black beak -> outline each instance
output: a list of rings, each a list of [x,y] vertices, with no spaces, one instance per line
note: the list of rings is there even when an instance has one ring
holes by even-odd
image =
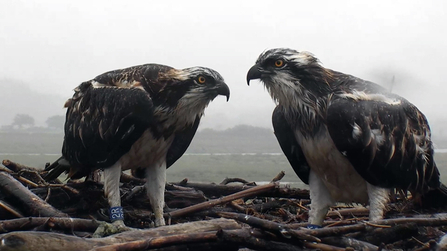
[[[228,86],[223,82],[216,84],[216,88],[218,95],[222,95],[227,97],[227,102],[228,102],[230,95],[230,91]]]
[[[261,68],[259,64],[255,64],[255,65],[251,67],[247,74],[247,83],[249,86],[250,80],[255,79],[259,79],[261,78],[261,74],[260,69]]]

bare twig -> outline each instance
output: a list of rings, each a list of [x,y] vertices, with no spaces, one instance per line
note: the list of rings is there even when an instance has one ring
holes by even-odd
[[[234,219],[239,221],[250,225],[250,226],[272,231],[285,237],[289,238],[292,236],[298,239],[310,241],[321,242],[320,239],[302,232],[295,230],[289,228],[286,224],[282,224],[271,221],[261,219],[257,217],[236,213],[225,212],[216,213],[220,216],[226,218]]]
[[[224,179],[220,184],[221,185],[226,185],[230,183],[237,183],[235,182],[245,184],[251,183],[250,182],[240,178],[228,178],[228,177]]]
[[[2,208],[16,217],[21,218],[19,217],[24,217],[24,216],[10,205],[7,203],[1,200],[0,201],[0,208]]]
[[[240,198],[249,197],[253,196],[278,187],[278,183],[271,183],[264,185],[255,187],[233,194],[217,199],[212,200],[201,203],[185,208],[180,209],[167,214],[167,216],[173,218],[182,216],[203,210],[222,204],[227,203]]]

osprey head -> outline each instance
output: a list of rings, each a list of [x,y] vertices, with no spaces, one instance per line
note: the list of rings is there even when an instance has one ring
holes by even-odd
[[[260,79],[264,84],[274,100],[281,102],[282,99],[288,99],[292,96],[296,96],[297,93],[301,97],[304,92],[309,92],[319,96],[327,91],[329,87],[328,82],[329,73],[325,68],[321,66],[317,58],[308,52],[299,52],[292,49],[282,48],[278,48],[265,51],[260,55],[255,64],[249,71],[247,75],[247,85],[253,79]]]
[[[183,69],[187,79],[191,82],[191,90],[186,94],[194,95],[194,93],[204,93],[206,97],[212,100],[218,95],[223,95],[229,100],[230,93],[229,88],[225,83],[223,77],[216,71],[209,68],[203,67],[192,67],[190,68]]]
[[[217,72],[211,69],[203,67],[190,67],[192,68],[180,69],[171,69],[165,72],[160,72],[159,81],[165,83],[158,93],[156,99],[154,99],[154,104],[160,108],[158,111],[169,110],[178,114],[189,123],[194,122],[196,116],[201,116],[209,103],[219,95],[226,96],[228,102],[230,93],[229,89],[221,75]]]

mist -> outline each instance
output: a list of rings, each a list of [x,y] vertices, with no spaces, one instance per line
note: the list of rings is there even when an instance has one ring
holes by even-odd
[[[0,1],[0,125],[10,125],[16,113],[25,113],[34,117],[37,125],[44,125],[46,119],[51,116],[64,114],[63,104],[73,93],[73,87],[106,71],[147,63],[158,63],[180,68],[203,66],[213,68],[222,74],[231,90],[231,97],[228,103],[222,98],[216,98],[207,109],[200,128],[226,129],[241,124],[270,128],[274,104],[262,84],[254,81],[248,87],[245,80],[246,73],[261,52],[269,48],[285,47],[312,52],[326,67],[375,82],[410,100],[424,112],[431,124],[434,136],[447,136],[442,127],[447,121],[444,110],[447,106],[446,91],[446,82],[443,77],[447,55],[447,21],[445,15],[447,3],[443,1],[291,1],[219,1],[57,1],[43,0],[11,1]]]

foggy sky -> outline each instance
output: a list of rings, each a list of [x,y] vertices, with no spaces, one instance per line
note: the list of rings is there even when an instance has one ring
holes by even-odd
[[[107,71],[145,63],[158,63],[180,68],[203,66],[213,68],[222,74],[231,90],[231,96],[228,104],[222,96],[214,100],[207,109],[201,127],[212,127],[222,129],[241,124],[271,127],[271,114],[274,104],[262,85],[254,80],[249,87],[245,81],[246,73],[262,51],[272,48],[283,47],[309,51],[316,55],[325,67],[351,74],[387,86],[395,76],[393,91],[409,99],[425,113],[431,122],[447,119],[443,108],[447,106],[447,82],[443,77],[446,68],[447,50],[446,21],[447,1],[219,1],[96,1],[0,0],[0,79],[15,79],[28,84],[30,89],[37,92],[68,98],[73,94],[72,89],[80,83]],[[65,114],[62,108],[48,109],[48,116]],[[2,111],[15,109],[13,105],[0,108],[0,117],[4,117]],[[29,104],[27,108],[31,114],[40,104]],[[5,119],[0,125],[9,124],[11,120]],[[44,118],[36,121],[43,124]]]

